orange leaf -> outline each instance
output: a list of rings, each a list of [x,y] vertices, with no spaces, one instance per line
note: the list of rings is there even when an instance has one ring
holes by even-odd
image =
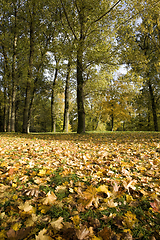
[[[14,171],[15,171],[14,168],[10,168],[8,172],[9,175],[13,175]]]

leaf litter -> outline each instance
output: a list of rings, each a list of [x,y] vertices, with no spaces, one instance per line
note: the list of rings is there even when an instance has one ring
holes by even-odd
[[[86,134],[82,135],[74,134],[47,134],[42,135],[31,134],[27,135],[8,133],[1,134],[0,143],[0,239],[36,239],[40,240],[47,239],[68,240],[66,239],[81,240],[90,239],[94,240],[123,239],[160,239],[160,156],[159,147],[160,133],[126,133]]]

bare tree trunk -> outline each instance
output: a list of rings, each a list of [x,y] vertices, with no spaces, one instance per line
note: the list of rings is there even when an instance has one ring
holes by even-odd
[[[30,26],[30,51],[29,60],[28,77],[26,89],[25,103],[23,117],[23,132],[25,133],[29,133],[30,120],[30,116],[29,109],[30,109],[29,104],[30,106],[31,91],[32,89],[31,84],[33,80],[33,72],[32,74],[33,69],[33,65],[34,49],[34,21],[33,17],[35,13],[34,10],[34,5],[33,8],[33,12],[30,17],[31,17]]]
[[[11,131],[15,132],[15,114],[16,106],[15,108],[16,96],[16,55],[17,39],[17,10],[15,5],[15,13],[14,18],[15,16],[14,35],[13,48],[12,69],[12,103],[11,120]]]
[[[6,132],[7,130],[7,99],[6,86],[4,86],[4,102],[3,115],[4,113],[3,118],[3,131]]]
[[[56,84],[57,77],[58,73],[58,61],[57,64],[55,71],[53,82],[52,88],[51,101],[51,132],[56,132],[56,113],[55,100]]]
[[[68,63],[68,69],[66,79],[65,94],[65,102],[64,115],[63,130],[63,131],[68,132],[69,116],[69,85],[71,66],[71,60],[69,60]]]
[[[79,47],[77,53],[77,98],[78,116],[78,124],[77,133],[84,133],[85,131],[85,118],[84,101],[84,95],[83,90],[84,86],[83,73],[83,65],[82,61],[83,51],[83,39],[81,39],[79,45]]]
[[[154,130],[157,131],[158,131],[158,125],[157,112],[155,99],[152,86],[150,80],[148,80],[148,84],[150,96],[152,108],[153,119],[154,123]]]
[[[30,101],[30,97],[31,87],[29,81],[27,84],[26,90],[25,103],[23,115],[23,133],[28,133],[28,123],[29,125],[28,120],[29,106]]]
[[[2,44],[2,47],[4,59],[4,80],[3,84],[4,92],[4,107],[3,112],[4,110],[3,123],[3,130],[5,133],[8,129],[7,128],[7,122],[8,106],[7,91],[7,82],[8,84],[8,92],[10,87],[8,81],[9,83],[10,77],[10,71],[8,61],[7,52],[5,48],[5,46],[6,45]]]
[[[8,122],[7,131],[10,132],[11,130],[11,117],[12,105],[12,101],[11,96],[9,93],[8,106]]]
[[[113,132],[114,122],[114,117],[112,113],[111,118],[111,126]]]

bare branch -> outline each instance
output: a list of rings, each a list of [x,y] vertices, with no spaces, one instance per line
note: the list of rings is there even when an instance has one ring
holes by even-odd
[[[110,9],[98,18],[96,20],[92,21],[88,28],[87,27],[86,33],[87,33],[89,29],[92,25],[93,24],[99,21],[113,10],[121,1],[122,0],[118,0]]]
[[[71,30],[75,38],[76,40],[77,38],[77,37],[70,23],[66,10],[62,0],[60,0],[64,13],[69,27]]]

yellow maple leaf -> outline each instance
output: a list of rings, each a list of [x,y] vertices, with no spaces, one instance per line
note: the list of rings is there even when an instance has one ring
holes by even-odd
[[[55,192],[61,193],[65,193],[67,189],[67,186],[60,185],[56,187]]]
[[[132,229],[135,225],[136,222],[138,222],[138,218],[137,220],[135,213],[134,215],[131,211],[127,211],[127,212],[123,218],[123,221],[122,222],[125,228],[130,229]]]
[[[18,195],[14,194],[12,198],[14,200],[18,199]]]
[[[6,234],[5,230],[1,230],[3,231],[0,231],[0,238],[1,240],[5,240],[6,238]]]
[[[100,238],[95,236],[96,235],[92,236],[92,240],[102,240],[101,236]]]
[[[25,222],[25,226],[28,227],[30,227],[34,225],[34,220],[33,222],[32,218],[28,218]]]
[[[12,228],[14,231],[18,231],[21,227],[22,224],[20,223],[15,223],[12,227]]]
[[[114,199],[111,199],[107,200],[106,198],[105,202],[106,202],[108,207],[112,208],[117,207],[118,203],[114,202]]]
[[[40,210],[42,214],[46,214],[46,212],[48,212],[50,210],[50,206],[44,205],[39,205],[38,209]]]
[[[80,219],[79,215],[74,215],[76,216],[71,217],[71,221],[72,220],[74,225],[77,226],[80,224]]]
[[[44,198],[43,203],[45,205],[51,205],[55,203],[53,202],[55,202],[57,198],[55,194],[54,193],[49,191],[47,194],[47,196],[48,197]]]
[[[128,204],[129,203],[134,200],[132,196],[127,194],[126,196],[126,200]]]
[[[38,235],[37,237],[36,235],[36,240],[51,240],[53,239],[49,236],[45,235],[45,234],[47,230],[45,229],[44,229],[40,231]]]
[[[63,221],[63,217],[59,217],[57,220],[53,221],[50,223],[53,229],[59,231],[61,228],[62,230],[63,224],[62,223]]]
[[[23,204],[20,204],[20,206],[18,208],[22,210],[27,213],[31,214],[36,212],[36,209],[31,205],[30,205],[29,201],[27,201]]]
[[[109,198],[111,195],[112,195],[110,191],[109,191],[107,186],[106,185],[102,185],[97,188],[97,192],[101,192],[106,193]]]
[[[46,175],[46,170],[45,169],[41,169],[38,174],[39,176],[43,176]]]
[[[83,200],[82,201],[86,208],[88,208],[93,205],[94,205],[96,209],[97,207],[98,209],[99,199],[97,195],[97,189],[95,187],[91,186],[89,186],[85,192],[84,191],[82,196]]]

